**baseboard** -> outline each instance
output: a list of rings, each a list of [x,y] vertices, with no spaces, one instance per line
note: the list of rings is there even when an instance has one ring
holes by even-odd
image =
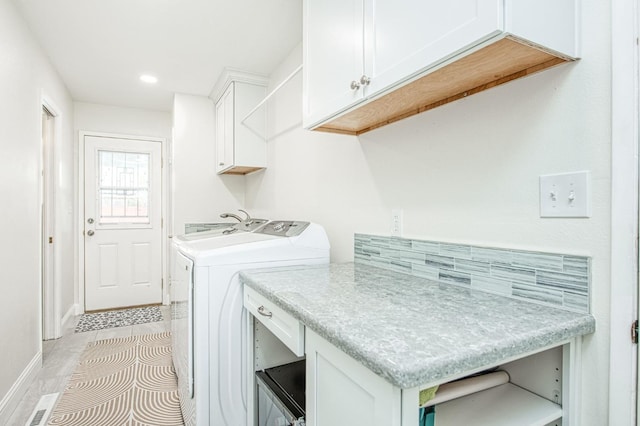
[[[40,370],[42,365],[42,352],[38,352],[23,371],[4,397],[0,402],[0,424],[4,425],[8,424],[9,419],[15,410],[31,384],[32,384]]]

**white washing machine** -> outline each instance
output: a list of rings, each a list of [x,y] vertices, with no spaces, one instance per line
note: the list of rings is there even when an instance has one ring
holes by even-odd
[[[307,222],[285,221],[272,221],[250,232],[243,232],[174,239],[172,252],[173,264],[171,281],[173,356],[179,384],[179,391],[185,426],[243,426],[247,424],[247,388],[247,372],[246,352],[246,317],[243,313],[243,297],[238,272],[242,270],[279,266],[325,264],[329,262],[329,242],[324,229],[319,225]]]

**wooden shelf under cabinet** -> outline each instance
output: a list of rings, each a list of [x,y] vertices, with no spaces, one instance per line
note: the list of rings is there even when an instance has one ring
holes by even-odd
[[[439,68],[386,94],[340,116],[314,129],[318,131],[358,135],[402,119],[468,96],[505,83],[575,59],[561,55],[512,36],[508,36],[496,42],[486,46],[450,63],[446,63]]]

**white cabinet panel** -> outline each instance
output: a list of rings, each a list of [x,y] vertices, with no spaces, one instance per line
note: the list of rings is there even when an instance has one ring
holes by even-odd
[[[505,0],[505,10],[509,12],[505,14],[505,31],[524,39],[532,41],[537,44],[572,57],[579,57],[579,39],[576,35],[578,31],[579,0]]]
[[[401,421],[400,403],[401,399],[401,391],[344,353],[310,330],[306,332],[306,425],[312,426],[360,425],[377,426],[399,426]]]
[[[216,172],[220,173],[232,167],[234,163],[233,152],[233,140],[234,136],[233,127],[233,84],[232,82],[216,105],[216,151],[217,155],[216,162]]]
[[[363,0],[314,0],[305,2],[304,17],[306,24],[304,28],[304,103],[304,113],[305,121],[313,121],[353,104],[362,98],[364,92],[360,89],[351,89],[351,82],[359,79],[364,74],[364,41]]]
[[[371,0],[370,11],[366,14],[372,18],[367,21],[367,30],[365,34],[365,73],[372,79],[366,93],[368,96],[385,89],[404,79],[472,46],[485,39],[502,31],[503,23],[502,15],[498,0],[461,0],[453,2],[428,2],[412,0]]]

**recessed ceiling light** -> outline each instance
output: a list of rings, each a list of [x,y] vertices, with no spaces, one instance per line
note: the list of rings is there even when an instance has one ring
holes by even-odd
[[[157,83],[158,79],[154,76],[145,74],[140,76],[140,80],[146,83],[153,84]]]

